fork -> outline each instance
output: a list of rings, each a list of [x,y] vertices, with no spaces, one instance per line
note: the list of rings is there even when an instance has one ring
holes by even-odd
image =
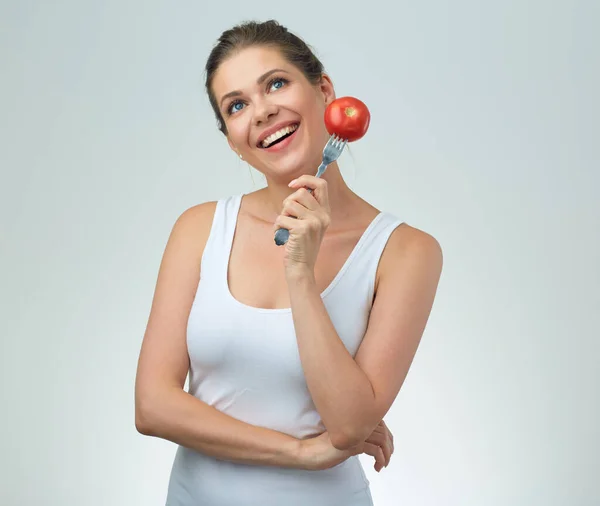
[[[341,138],[333,134],[329,139],[323,150],[322,162],[319,167],[315,177],[320,177],[325,171],[328,165],[338,159],[342,152],[348,141]],[[289,238],[289,229],[281,228],[276,231],[274,239],[277,246],[280,246],[286,244]],[[313,193],[313,189],[309,189],[308,192]]]

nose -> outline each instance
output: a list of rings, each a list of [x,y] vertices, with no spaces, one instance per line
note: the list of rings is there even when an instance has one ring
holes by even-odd
[[[262,99],[255,102],[253,121],[254,122],[254,126],[258,126],[267,122],[271,116],[277,114],[278,110],[278,107],[267,99]]]

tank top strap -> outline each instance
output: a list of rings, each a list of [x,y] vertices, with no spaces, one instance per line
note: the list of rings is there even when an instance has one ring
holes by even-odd
[[[238,194],[217,200],[217,202],[209,237],[205,246],[201,266],[201,277],[204,282],[209,280],[214,281],[214,288],[221,286],[223,279],[226,279],[227,272],[226,272],[228,261],[230,255],[238,214],[242,200],[243,194]]]
[[[381,258],[392,232],[404,222],[393,214],[383,211],[372,222],[359,242],[358,247],[353,253],[352,264],[340,281],[342,292],[358,294],[362,293],[370,302],[373,298],[377,271]]]
[[[364,242],[359,253],[363,257],[371,259],[375,258],[378,263],[379,258],[383,252],[392,233],[397,227],[404,222],[393,214],[384,211],[380,213],[373,225],[369,231],[369,235]]]

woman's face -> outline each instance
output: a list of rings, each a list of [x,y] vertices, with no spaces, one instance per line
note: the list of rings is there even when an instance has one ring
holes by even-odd
[[[303,73],[287,61],[277,49],[265,47],[252,47],[243,50],[222,63],[213,79],[213,92],[227,129],[229,145],[246,161],[266,176],[286,184],[292,178],[302,174],[316,172],[324,146],[329,136],[324,124],[324,113],[326,106],[336,97],[329,77],[324,76],[321,83],[315,86],[308,82]]]

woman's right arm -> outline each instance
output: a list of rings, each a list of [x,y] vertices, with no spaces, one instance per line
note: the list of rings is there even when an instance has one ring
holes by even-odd
[[[216,458],[250,464],[306,469],[301,441],[287,434],[245,423],[223,413],[184,391],[189,364],[186,342],[187,321],[199,280],[202,253],[211,228],[216,203],[210,202],[190,208],[181,215],[174,226],[167,243],[160,267],[152,305],[140,352],[135,387],[135,426],[140,433],[165,439]]]

